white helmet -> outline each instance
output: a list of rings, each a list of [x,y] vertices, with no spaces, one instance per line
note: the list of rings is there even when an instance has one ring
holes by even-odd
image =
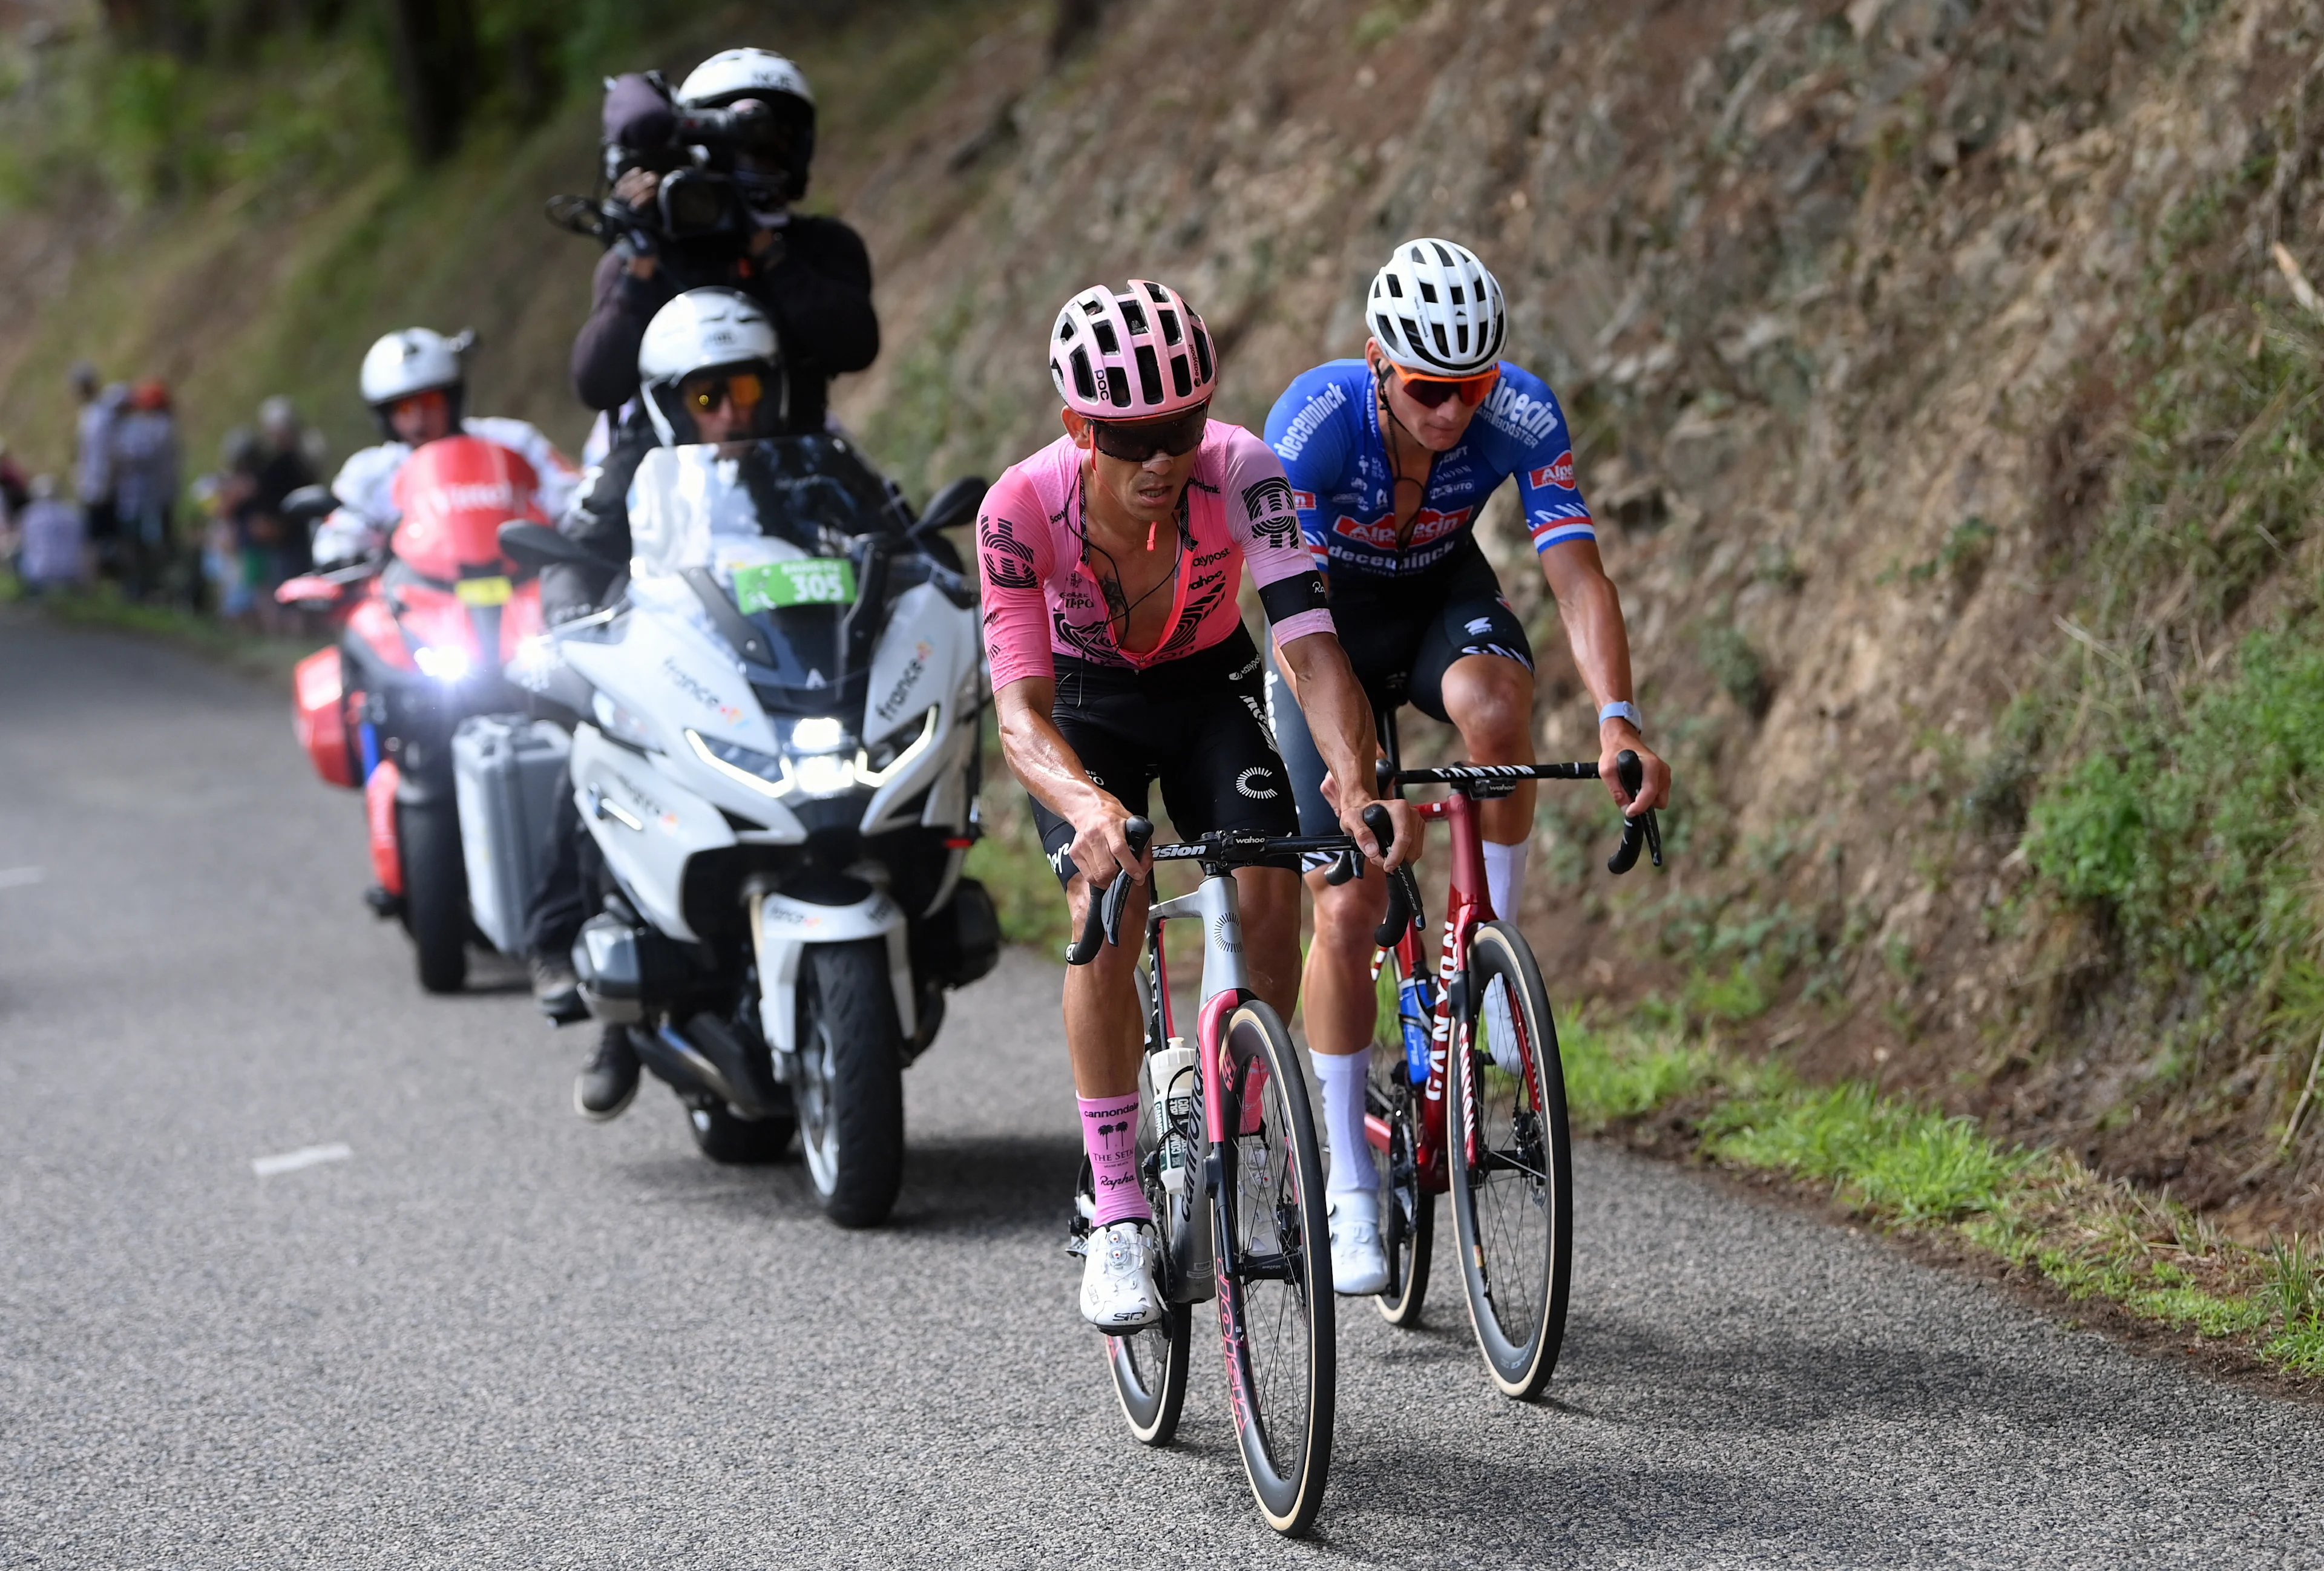
[[[393,331],[375,341],[362,362],[360,385],[364,401],[376,409],[420,392],[438,388],[455,393],[464,384],[463,354],[475,343],[474,333],[466,331],[452,339],[424,327]]]
[[[787,424],[788,390],[779,338],[762,306],[745,293],[730,288],[708,287],[684,291],[665,304],[650,321],[640,345],[639,374],[646,411],[662,445],[678,445],[698,440],[691,412],[682,407],[677,391],[681,381],[698,373],[719,368],[757,369],[769,384],[761,410],[761,434],[774,434]]]
[[[757,48],[738,48],[720,51],[700,63],[682,82],[675,96],[681,106],[690,108],[716,107],[737,98],[780,94],[798,98],[812,107],[815,98],[802,70],[786,57]]]
[[[1502,288],[1472,252],[1454,242],[1422,237],[1400,245],[1372,282],[1365,314],[1372,335],[1390,361],[1407,371],[1437,377],[1463,377],[1480,374],[1495,365],[1507,336],[1507,317]]]

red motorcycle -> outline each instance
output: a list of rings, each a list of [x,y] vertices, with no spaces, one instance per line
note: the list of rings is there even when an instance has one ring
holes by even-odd
[[[537,576],[501,555],[496,531],[512,519],[546,522],[536,500],[538,476],[522,456],[468,435],[450,437],[420,446],[404,463],[392,491],[401,516],[383,555],[357,567],[291,579],[276,591],[281,603],[345,611],[342,641],[301,661],[294,671],[294,721],[300,743],[325,782],[364,790],[375,885],[365,896],[377,913],[400,918],[415,943],[420,983],[429,993],[454,992],[464,984],[472,925],[453,768],[452,733],[468,716],[521,712],[524,698],[502,674],[521,642],[542,630]]]

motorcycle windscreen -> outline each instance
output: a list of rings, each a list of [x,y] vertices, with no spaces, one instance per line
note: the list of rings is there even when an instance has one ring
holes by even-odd
[[[514,519],[547,522],[535,500],[539,478],[529,462],[514,451],[473,437],[458,434],[416,448],[397,474],[392,491],[401,515],[392,541],[395,556],[421,574],[441,580],[456,580],[503,563],[497,536],[500,525]]]

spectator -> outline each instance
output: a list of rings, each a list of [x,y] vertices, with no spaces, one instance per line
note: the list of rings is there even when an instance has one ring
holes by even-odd
[[[198,478],[191,489],[206,520],[202,533],[203,578],[212,586],[219,615],[235,622],[249,622],[255,608],[255,583],[261,573],[245,541],[245,521],[256,493],[261,450],[257,437],[248,427],[235,427],[223,440],[219,472]]]
[[[86,549],[81,511],[57,494],[58,484],[52,476],[40,474],[30,482],[28,501],[20,517],[18,577],[28,591],[37,595],[55,587],[82,582],[87,576]]]
[[[115,424],[128,393],[124,384],[101,387],[96,367],[84,360],[72,366],[69,378],[79,407],[76,426],[74,468],[75,492],[83,511],[88,540],[97,554],[101,569],[110,574],[118,572],[118,543],[114,496],[113,439]]]
[[[145,599],[168,588],[171,577],[173,545],[171,516],[180,486],[180,450],[167,386],[156,379],[138,383],[112,433],[113,504],[124,558],[124,586],[132,599]]]
[[[311,568],[310,541],[307,530],[290,525],[282,515],[284,501],[292,492],[318,483],[319,476],[309,456],[307,433],[289,399],[275,395],[260,405],[254,483],[249,508],[250,541],[267,555],[263,566],[265,576],[258,587],[271,605],[271,591],[281,583]]]

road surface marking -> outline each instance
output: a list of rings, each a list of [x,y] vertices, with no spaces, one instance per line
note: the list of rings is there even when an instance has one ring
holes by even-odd
[[[251,1165],[257,1177],[264,1178],[323,1163],[349,1160],[353,1154],[350,1147],[343,1142],[303,1147],[289,1152],[253,1159]]]
[[[23,887],[39,883],[44,880],[44,868],[38,866],[0,869],[0,889]]]

